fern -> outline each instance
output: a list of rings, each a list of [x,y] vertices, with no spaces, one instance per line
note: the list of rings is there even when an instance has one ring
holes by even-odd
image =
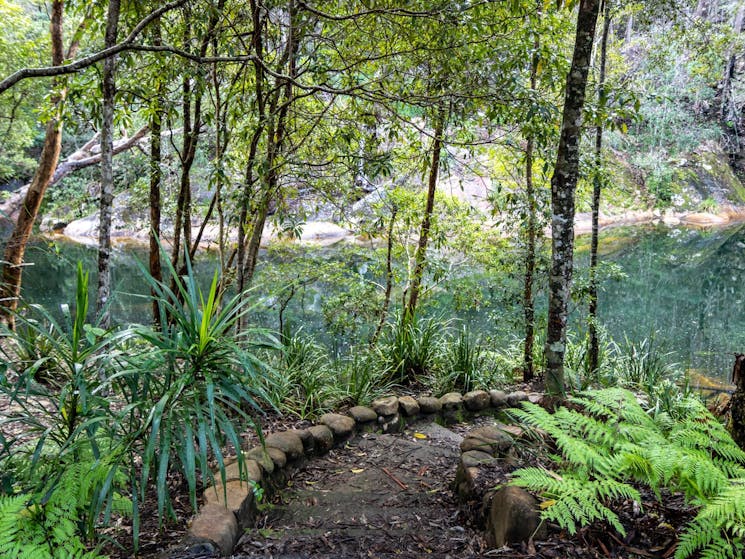
[[[699,512],[695,519],[691,522],[682,536],[674,559],[684,559],[699,551],[702,558],[740,558],[745,552],[745,546],[742,541],[745,536],[745,478],[731,480],[729,486],[708,502]]]
[[[690,503],[702,507],[698,515],[683,534],[675,558],[685,559],[697,553],[704,559],[741,557],[745,548],[745,453],[733,441],[722,424],[712,416],[701,402],[693,398],[682,398],[676,404],[678,412],[683,409],[686,414],[648,413],[631,392],[617,388],[587,392],[572,400],[573,409],[561,408],[553,414],[528,402],[515,414],[526,424],[542,430],[554,439],[561,455],[551,457],[560,469],[558,473],[536,468],[525,468],[514,472],[513,483],[538,493],[544,497],[542,517],[557,523],[574,534],[578,527],[596,521],[606,521],[623,535],[624,529],[615,513],[609,507],[615,499],[640,500],[639,492],[628,483],[634,481],[648,485],[660,499],[662,488],[683,492]]]

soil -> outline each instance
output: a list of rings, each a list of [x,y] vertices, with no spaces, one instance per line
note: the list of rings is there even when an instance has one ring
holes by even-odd
[[[451,487],[459,454],[460,434],[433,423],[412,426],[401,434],[365,434],[355,437],[343,447],[310,461],[293,475],[288,489],[278,494],[264,512],[256,528],[243,536],[236,549],[236,558],[270,557],[278,559],[290,559],[303,557],[340,558],[396,557],[400,558],[439,557],[476,557],[486,550],[483,540],[464,511],[459,508]]]

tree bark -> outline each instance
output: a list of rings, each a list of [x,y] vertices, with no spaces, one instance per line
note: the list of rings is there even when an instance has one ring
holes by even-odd
[[[572,63],[566,82],[565,98],[557,157],[551,182],[552,198],[552,252],[549,282],[549,301],[546,352],[547,363],[546,382],[547,391],[552,395],[563,396],[566,391],[564,372],[564,358],[566,346],[566,328],[568,305],[573,267],[575,194],[579,171],[579,148],[583,108],[591,55],[599,9],[599,0],[582,0],[580,4]]]
[[[155,94],[151,108],[150,127],[152,132],[150,148],[149,169],[149,218],[150,222],[149,241],[149,272],[152,278],[159,282],[162,281],[161,251],[159,246],[161,219],[162,145],[161,140],[163,109],[163,96],[164,84],[161,76],[156,76]],[[151,290],[153,322],[157,327],[161,327],[160,306],[155,296],[155,292]],[[153,43],[157,45],[161,43],[161,35],[160,18],[153,23]]]
[[[533,352],[535,333],[535,312],[533,290],[536,259],[537,214],[537,205],[533,179],[534,138],[531,132],[527,139],[525,158],[525,170],[526,196],[528,208],[526,239],[526,250],[523,292],[523,307],[525,326],[524,353],[523,358],[523,382],[530,382],[534,376]],[[531,58],[530,79],[531,92],[535,92],[537,85],[537,74],[539,61],[538,54],[540,45],[538,34],[534,41],[534,52]],[[539,18],[542,5],[541,0],[537,1],[537,13]]]
[[[592,226],[589,287],[589,312],[588,323],[589,343],[588,360],[589,372],[594,378],[597,374],[599,365],[599,344],[597,327],[598,323],[598,292],[597,277],[599,234],[599,209],[603,182],[601,173],[602,165],[603,123],[599,122],[596,128],[595,141],[595,166],[593,180],[592,215]],[[598,102],[602,103],[605,97],[607,49],[611,17],[610,12],[610,0],[604,0],[604,13],[597,92]]]
[[[45,136],[39,164],[26,195],[14,229],[5,248],[2,278],[0,286],[0,318],[13,329],[15,324],[13,314],[17,308],[21,288],[23,260],[26,246],[39,210],[45,192],[51,181],[58,162],[61,149],[62,125],[62,109],[67,90],[63,82],[55,80],[52,88],[56,90],[52,97],[53,112],[46,126]],[[64,60],[63,37],[63,18],[64,4],[63,0],[53,0],[52,5],[50,29],[52,52],[52,65],[61,66]]]
[[[735,362],[732,375],[732,380],[736,387],[729,404],[729,430],[734,440],[741,448],[745,449],[745,355],[741,354],[735,354]]]
[[[432,150],[432,156],[429,173],[428,189],[424,213],[421,225],[417,250],[415,254],[415,265],[409,289],[409,296],[404,315],[406,319],[413,319],[418,303],[426,260],[426,253],[431,225],[431,219],[434,207],[436,189],[439,172],[441,151],[443,144],[443,137],[446,115],[445,108],[441,106],[438,111],[434,134]]]
[[[111,245],[111,218],[113,198],[113,128],[116,87],[115,81],[116,57],[112,56],[105,59],[102,78],[103,112],[101,135],[101,186],[98,255],[98,286],[96,307],[100,317],[100,326],[106,330],[110,325],[110,316],[108,303],[111,293],[111,271],[110,267]],[[110,0],[108,4],[107,20],[105,34],[105,48],[110,48],[116,44],[120,9],[120,0]]]
[[[370,342],[371,347],[375,344],[385,324],[390,304],[394,276],[392,266],[392,255],[394,239],[393,238],[393,231],[398,209],[395,205],[391,211],[391,215],[387,235],[386,266],[386,280],[383,304],[380,311],[378,323]]]

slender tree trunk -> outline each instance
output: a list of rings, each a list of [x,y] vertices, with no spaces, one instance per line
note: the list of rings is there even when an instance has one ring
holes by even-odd
[[[564,359],[566,344],[566,323],[573,265],[575,194],[579,171],[579,151],[582,116],[592,48],[599,9],[599,0],[581,0],[579,10],[573,57],[567,80],[561,130],[556,162],[551,182],[552,192],[552,254],[549,281],[549,301],[546,349],[547,364],[546,387],[549,393],[563,396],[565,392]]]
[[[739,113],[734,97],[732,89],[732,82],[735,76],[736,69],[737,53],[731,47],[726,54],[725,59],[725,67],[720,85],[720,120],[723,122],[730,122],[737,142],[736,149],[739,149],[740,139],[740,125],[742,117]],[[745,21],[745,0],[740,0],[736,14],[733,23],[733,31],[738,36],[743,30],[743,25]]]
[[[394,226],[397,214],[397,207],[393,206],[392,210],[387,235],[386,268],[386,279],[384,299],[379,315],[379,320],[375,331],[370,342],[371,346],[375,344],[385,324],[390,304],[394,276],[392,267],[393,233]]]
[[[424,213],[421,225],[418,245],[415,255],[415,265],[409,289],[409,296],[404,315],[407,319],[413,319],[415,314],[421,287],[426,260],[426,253],[431,225],[431,217],[433,212],[436,189],[440,166],[440,157],[443,144],[443,137],[446,114],[445,108],[441,106],[438,112],[437,119],[435,126],[431,160],[428,183],[428,189]]]
[[[599,122],[596,128],[595,141],[595,166],[593,180],[591,252],[589,287],[589,313],[588,322],[589,344],[588,358],[589,372],[593,377],[597,375],[599,364],[598,315],[598,291],[597,278],[599,231],[599,214],[601,191],[603,185],[602,170],[603,123]],[[600,63],[597,89],[598,101],[603,108],[605,93],[607,47],[611,19],[610,8],[610,0],[604,0],[604,17],[601,41]]]
[[[251,236],[247,246],[243,274],[244,286],[250,285],[254,275],[258,258],[260,243],[269,210],[269,206],[279,187],[279,176],[280,158],[282,154],[287,131],[287,120],[290,107],[294,102],[292,80],[285,80],[281,87],[277,87],[267,112],[269,119],[276,118],[276,125],[270,124],[266,127],[267,147],[267,174],[264,182],[263,193],[251,231]],[[296,27],[297,9],[296,3],[292,0],[288,4],[289,22],[286,47],[282,59],[288,66],[287,74],[291,77],[297,76],[296,60],[299,38]]]
[[[149,272],[153,279],[160,282],[162,278],[161,253],[159,244],[161,221],[162,143],[163,94],[164,84],[162,80],[158,75],[151,112],[150,125],[151,132],[149,180],[149,217],[150,221],[149,242]],[[160,328],[160,315],[158,302],[153,291],[152,311],[153,315],[153,323]],[[153,42],[156,46],[161,44],[161,35],[160,20],[153,22]]]
[[[526,194],[528,209],[526,238],[526,249],[523,300],[525,331],[523,366],[523,382],[530,382],[534,376],[533,352],[535,333],[535,312],[533,292],[536,258],[537,216],[537,205],[533,179],[534,138],[532,133],[528,136],[525,157],[525,172]],[[531,62],[530,79],[530,85],[531,91],[535,92],[537,86],[538,54],[540,45],[538,34],[534,41],[534,51]],[[542,4],[540,0],[537,3],[537,11],[539,18]]]
[[[26,245],[30,236],[45,192],[53,176],[58,163],[61,149],[62,122],[62,113],[66,90],[63,79],[53,81],[53,93],[52,100],[53,110],[46,126],[44,141],[37,169],[27,192],[14,229],[6,245],[4,256],[2,279],[0,286],[0,316],[10,327],[14,327],[13,313],[16,309],[20,295],[23,262]],[[53,0],[52,5],[50,29],[52,52],[52,65],[61,66],[65,58],[63,46],[63,20],[64,2],[60,0]]]
[[[104,60],[103,67],[102,87],[103,99],[103,116],[100,140],[101,150],[101,192],[99,222],[97,310],[100,314],[100,325],[105,329],[110,326],[110,315],[108,305],[109,298],[111,294],[111,271],[110,267],[111,245],[111,216],[113,200],[113,126],[116,88],[115,79],[116,57],[109,57]],[[116,44],[120,7],[120,0],[109,0],[105,35],[105,47],[108,48]]]

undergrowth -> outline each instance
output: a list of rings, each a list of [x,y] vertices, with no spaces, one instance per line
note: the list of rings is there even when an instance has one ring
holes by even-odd
[[[677,402],[677,413],[649,414],[631,392],[618,387],[584,392],[571,400],[572,408],[561,407],[553,414],[534,404],[524,402],[523,409],[513,412],[523,423],[544,431],[555,441],[559,454],[552,456],[558,472],[534,467],[517,470],[512,483],[543,495],[542,518],[556,522],[573,534],[577,528],[597,520],[605,520],[623,535],[626,531],[610,504],[619,499],[641,500],[635,482],[650,487],[660,500],[662,488],[683,494],[690,505],[701,508],[695,519],[683,531],[674,559],[684,559],[698,555],[703,559],[740,558],[745,550],[745,500],[745,453],[733,441],[723,425],[696,398],[684,397]]]

